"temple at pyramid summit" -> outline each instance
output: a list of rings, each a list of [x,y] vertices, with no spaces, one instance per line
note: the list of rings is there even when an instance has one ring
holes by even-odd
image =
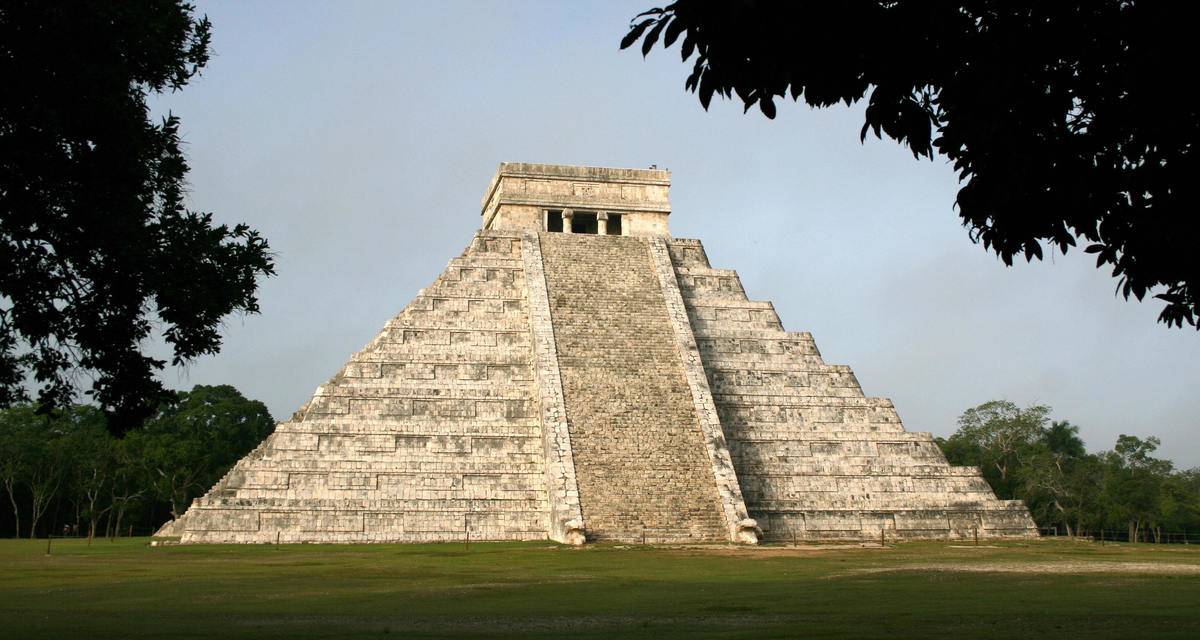
[[[189,543],[328,542],[348,543],[477,540],[550,540],[572,544],[603,542],[697,543],[1037,536],[1035,526],[1022,502],[998,500],[976,468],[950,466],[928,433],[907,432],[890,400],[866,397],[849,366],[824,363],[811,334],[785,330],[770,301],[748,300],[736,271],[712,267],[700,241],[670,237],[669,171],[502,163],[484,193],[480,229],[461,253],[300,409],[162,532]]]

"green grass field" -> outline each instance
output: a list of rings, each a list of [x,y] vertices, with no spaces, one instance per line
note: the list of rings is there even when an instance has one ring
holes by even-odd
[[[45,555],[46,541],[0,540],[0,634],[1,638],[240,637],[355,637],[393,634],[403,637],[828,637],[884,638],[1117,637],[1200,638],[1200,551],[1197,547],[1076,543],[1058,541],[974,546],[913,542],[886,548],[718,548],[560,547],[544,543],[346,546],[148,546],[147,538],[112,541],[54,541],[50,557]]]

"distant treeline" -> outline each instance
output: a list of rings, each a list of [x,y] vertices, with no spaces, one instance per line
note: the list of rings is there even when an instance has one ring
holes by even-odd
[[[247,399],[231,386],[197,386],[161,408],[143,427],[118,440],[109,434],[103,413],[88,404],[41,416],[31,404],[0,411],[0,480],[9,508],[0,511],[0,536],[37,537],[67,533],[84,536],[125,535],[131,528],[143,535],[186,510],[192,499],[203,494],[237,461],[273,432],[274,421],[263,403]],[[1176,471],[1170,461],[1153,457],[1160,440],[1121,435],[1112,450],[1088,454],[1075,426],[1065,421],[1050,421],[1050,408],[1038,405],[1022,409],[1007,401],[992,401],[966,411],[960,418],[958,432],[937,442],[952,464],[978,466],[999,498],[1024,500],[1041,529],[1055,528],[1069,535],[1094,535],[1103,530],[1121,530],[1123,539],[1158,542],[1165,534],[1200,533],[1200,469]]]
[[[0,411],[0,480],[9,508],[0,510],[0,536],[28,537],[65,534],[85,536],[124,535],[132,528],[143,536],[169,518],[185,512],[192,499],[206,492],[230,467],[272,432],[275,423],[264,403],[246,399],[232,386],[198,386],[162,407],[144,426],[119,439],[110,435],[103,412],[86,404],[48,414],[38,414],[34,405],[22,405]]]
[[[1166,534],[1200,533],[1200,469],[1177,471],[1170,461],[1153,457],[1160,439],[1120,435],[1113,449],[1089,454],[1079,436],[1079,428],[1066,421],[1050,421],[1050,408],[1039,404],[1022,409],[1008,401],[991,401],[962,413],[957,431],[949,438],[936,440],[952,465],[977,465],[999,498],[1024,500],[1041,529],[1056,529],[1068,535],[1096,535],[1105,530],[1120,530],[1122,539],[1161,542]]]

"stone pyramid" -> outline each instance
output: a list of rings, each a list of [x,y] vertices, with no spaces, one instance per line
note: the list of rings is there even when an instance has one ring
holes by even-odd
[[[186,543],[321,542],[428,542],[466,539],[667,542],[1036,536],[1036,528],[1022,502],[997,500],[976,468],[950,467],[929,434],[906,432],[890,400],[865,397],[849,367],[824,363],[810,334],[785,331],[770,302],[748,300],[735,271],[711,268],[700,241],[673,239],[667,232],[669,172],[664,171],[502,163],[483,198],[482,229],[463,252],[300,410],[232,469],[178,521],[163,529]]]

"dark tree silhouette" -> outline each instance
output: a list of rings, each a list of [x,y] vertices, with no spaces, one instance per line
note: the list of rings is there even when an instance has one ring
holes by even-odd
[[[143,355],[140,344],[158,331],[171,347],[176,365],[220,349],[219,321],[232,312],[257,312],[256,277],[274,273],[266,241],[245,225],[214,225],[211,214],[187,211],[183,204],[187,163],[180,149],[179,121],[172,115],[155,124],[149,117],[147,95],[180,89],[208,62],[211,26],[207,18],[195,18],[193,6],[176,0],[142,0],[135,2],[66,3],[18,0],[0,6],[0,192],[0,406],[23,400],[32,381],[44,409],[70,404],[79,374],[91,377],[90,395],[110,413],[109,428],[118,434],[138,424],[170,395],[154,376],[166,362]]]
[[[1197,145],[1200,120],[1195,99],[1185,97],[1195,24],[1184,4],[1130,0],[1094,0],[1070,2],[871,0],[778,2],[681,0],[636,16],[620,46],[625,49],[640,40],[644,56],[660,41],[665,49],[681,38],[682,59],[696,58],[685,85],[707,110],[713,96],[734,97],[774,119],[777,99],[803,100],[815,108],[868,99],[860,140],[869,132],[898,140],[919,157],[940,154],[952,161],[963,183],[956,201],[971,237],[1011,265],[1015,257],[1042,258],[1044,242],[1065,252],[1078,241],[1119,279],[1118,292],[1141,299],[1149,293],[1166,303],[1158,320],[1171,326],[1196,325],[1200,309],[1200,252],[1197,248]]]

